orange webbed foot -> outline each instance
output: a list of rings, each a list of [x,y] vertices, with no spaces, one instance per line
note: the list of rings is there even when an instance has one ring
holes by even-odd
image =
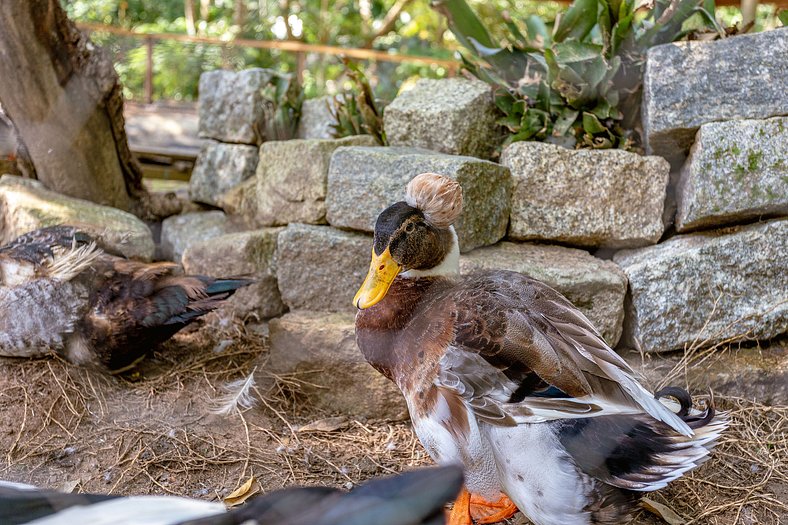
[[[463,487],[457,498],[454,502],[449,514],[447,521],[447,525],[473,525],[470,510],[471,494]]]
[[[517,506],[506,496],[503,494],[499,500],[492,502],[486,500],[478,496],[472,495],[470,501],[470,514],[474,521],[479,525],[485,525],[497,523],[513,516],[518,510]]]
[[[471,495],[464,487],[455,501],[448,518],[447,525],[472,525],[475,523],[479,525],[485,525],[497,523],[509,518],[515,514],[518,509],[508,497],[502,495],[500,499],[494,502],[490,502],[476,495]]]

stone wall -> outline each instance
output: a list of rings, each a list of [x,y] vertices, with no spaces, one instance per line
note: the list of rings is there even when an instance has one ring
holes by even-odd
[[[353,344],[353,296],[368,268],[375,217],[387,206],[403,198],[405,183],[420,172],[435,171],[456,179],[465,191],[464,214],[457,228],[461,244],[461,271],[506,269],[532,276],[559,290],[592,321],[609,344],[655,353],[738,340],[774,338],[788,331],[788,99],[785,44],[788,29],[716,42],[666,45],[652,49],[645,79],[644,124],[651,156],[616,150],[568,150],[547,143],[512,143],[491,161],[501,135],[491,121],[492,93],[481,83],[460,79],[423,82],[394,101],[385,112],[385,128],[395,146],[377,147],[369,137],[326,138],[330,117],[325,101],[305,106],[307,127],[299,140],[272,142],[254,131],[266,127],[257,94],[267,72],[211,72],[201,79],[201,133],[212,139],[201,153],[191,184],[191,198],[222,209],[171,217],[162,224],[161,252],[193,272],[254,275],[259,283],[227,305],[233,315],[272,318],[270,368],[276,374],[304,374],[309,396],[319,405],[360,416],[401,417],[406,409],[395,387],[370,370]],[[701,78],[713,57],[724,57],[749,45],[756,49],[771,41],[771,57],[758,62],[771,78],[769,101],[749,101],[750,91],[737,104],[758,106],[758,110],[725,111],[712,101],[695,102],[690,95],[678,102],[655,64],[682,66],[682,78]],[[6,205],[0,228],[3,238],[33,226],[27,219],[40,213]],[[30,208],[43,190],[6,178],[0,184],[0,205],[14,192],[25,194]],[[689,155],[670,165],[660,147],[669,142]],[[136,256],[150,257],[144,238]],[[364,402],[353,402],[362,388]],[[686,121],[692,112],[706,116]],[[329,374],[312,374],[317,369],[331,370]]]

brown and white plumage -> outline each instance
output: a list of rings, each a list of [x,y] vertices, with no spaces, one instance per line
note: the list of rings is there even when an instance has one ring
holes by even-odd
[[[727,423],[726,415],[716,414],[711,406],[703,413],[691,409],[689,395],[677,388],[666,392],[680,403],[657,398],[638,383],[631,368],[607,345],[587,318],[555,290],[522,274],[504,271],[485,271],[458,276],[456,236],[451,226],[407,202],[400,202],[382,212],[376,225],[371,271],[354,300],[360,308],[356,320],[357,342],[366,359],[399,386],[407,400],[417,436],[438,463],[462,463],[469,491],[491,501],[505,493],[536,524],[624,523],[628,518],[642,491],[655,490],[701,463]],[[458,186],[430,175],[409,185],[421,187],[420,202],[440,202]],[[441,198],[429,199],[430,186]]]
[[[248,279],[217,279],[201,276],[177,275],[179,268],[175,263],[144,263],[113,256],[98,248],[90,237],[69,226],[56,226],[31,232],[0,248],[0,355],[34,357],[57,353],[76,363],[98,365],[115,370],[129,365],[192,321],[217,307],[238,288],[250,283]]]

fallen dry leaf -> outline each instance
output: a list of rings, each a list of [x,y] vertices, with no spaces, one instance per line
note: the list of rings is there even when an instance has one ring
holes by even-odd
[[[670,525],[683,525],[687,522],[679,515],[669,507],[665,505],[645,497],[640,501],[643,508],[659,517]]]
[[[254,476],[251,476],[246,482],[223,499],[224,504],[228,507],[232,507],[240,505],[253,496],[258,493],[261,489]]]
[[[68,493],[72,493],[80,483],[82,480],[77,479],[75,480],[65,481],[58,489],[59,492]]]
[[[347,417],[332,417],[328,418],[313,421],[297,429],[299,433],[314,432],[330,432],[338,430],[346,426],[348,422]]]

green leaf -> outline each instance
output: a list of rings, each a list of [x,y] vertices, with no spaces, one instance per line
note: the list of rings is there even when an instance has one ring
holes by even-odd
[[[705,23],[704,25],[708,28],[713,30],[719,34],[720,38],[725,38],[725,32],[723,27],[719,23],[716,19],[714,15],[714,10],[710,11],[705,8],[707,7],[699,7],[694,11],[700,13]],[[713,4],[714,0],[710,0]]]
[[[613,28],[614,21],[611,15],[611,10],[606,0],[598,0],[600,7],[599,11],[598,26],[602,42],[605,49],[609,49],[610,45],[612,26]]]
[[[548,28],[542,18],[536,15],[530,15],[525,21],[528,40],[532,45],[536,44],[541,41],[542,45],[549,43],[550,40]]]
[[[646,48],[657,45],[674,41],[681,30],[683,23],[693,14],[695,9],[700,5],[701,0],[674,0],[676,3],[675,9],[666,21],[656,24],[650,29],[639,40]]]
[[[634,14],[630,14],[621,18],[620,18],[618,22],[614,27],[612,31],[610,54],[615,55],[618,53],[624,41],[633,36],[633,31],[632,22],[634,18]]]
[[[520,129],[521,117],[520,115],[508,115],[508,116],[497,119],[496,122],[497,125],[506,127],[510,132],[516,132]]]
[[[606,131],[606,129],[601,123],[597,117],[591,113],[587,112],[584,112],[582,117],[583,127],[586,133],[593,134],[601,133]]]
[[[496,72],[502,76],[504,80],[515,81],[521,77],[528,64],[528,54],[525,50],[504,48],[490,48],[484,46],[471,37],[469,39],[479,57],[495,68]]]
[[[780,11],[779,11],[777,15],[778,18],[782,24],[784,26],[788,27],[788,9],[784,9]]]
[[[601,45],[580,42],[572,40],[554,44],[552,48],[555,53],[558,64],[567,64],[596,59],[602,55],[603,49]]]
[[[522,33],[516,22],[515,22],[507,12],[503,12],[502,16],[507,27],[514,38],[517,45],[523,47],[528,45],[528,38],[524,35]]]
[[[607,101],[603,100],[596,105],[591,111],[594,115],[600,119],[605,119],[610,118],[611,108]]]
[[[548,111],[554,103],[552,97],[554,92],[550,88],[550,86],[544,81],[539,83],[538,87],[539,89],[538,94],[536,100],[538,108],[543,110]],[[557,101],[560,103],[560,99]]]
[[[599,86],[606,76],[609,69],[608,63],[600,56],[596,60],[590,61],[586,64],[586,70],[583,76],[591,89],[597,95]]]
[[[553,126],[553,136],[564,136],[574,123],[578,116],[579,112],[570,108],[564,108],[560,113]]]
[[[496,105],[500,111],[506,115],[509,115],[513,113],[514,99],[508,92],[504,95],[495,96],[494,100]]]
[[[584,39],[591,31],[598,22],[598,15],[599,5],[598,0],[575,0],[574,2],[561,17],[554,31],[553,38],[554,42],[561,42],[568,38],[573,38],[579,40]]]
[[[486,28],[467,3],[463,0],[433,0],[432,7],[445,16],[451,29],[458,41],[468,49],[474,50],[474,45],[470,42],[471,37],[484,47],[492,48],[497,45],[492,39]]]

